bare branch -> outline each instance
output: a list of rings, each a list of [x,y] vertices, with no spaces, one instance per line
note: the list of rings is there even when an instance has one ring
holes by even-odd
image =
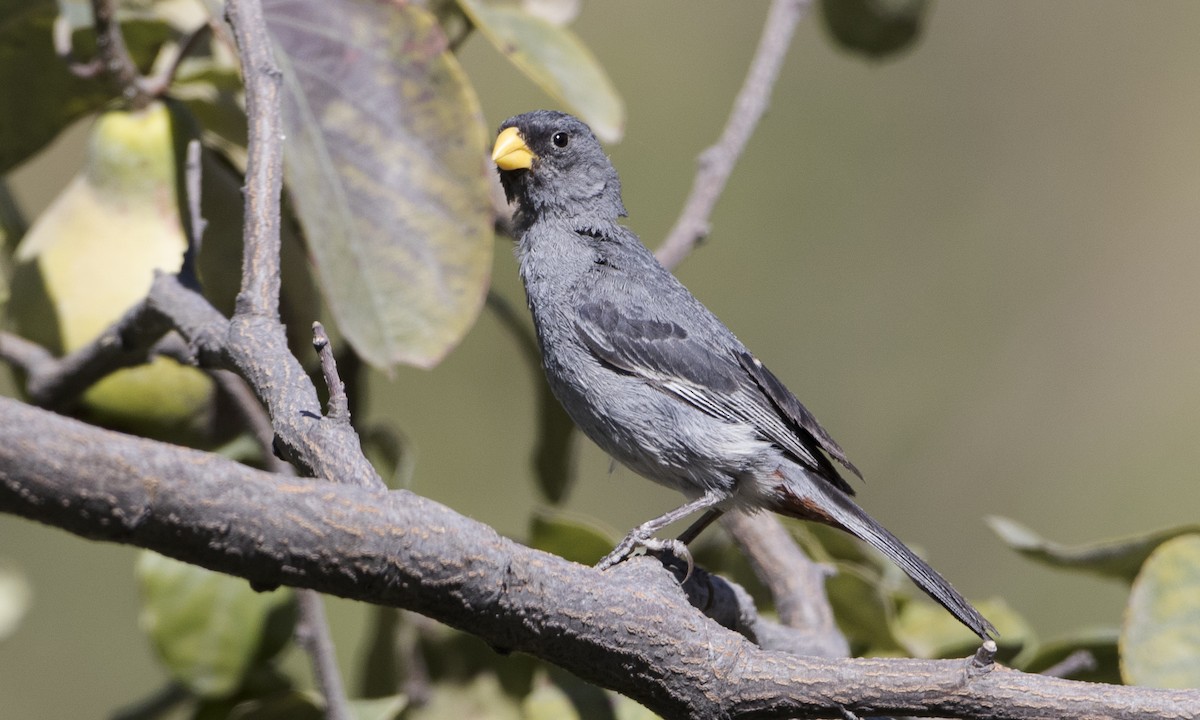
[[[660,261],[668,268],[676,267],[709,232],[709,218],[739,157],[768,105],[770,96],[798,22],[807,12],[811,0],[774,0],[770,8],[759,44],[747,75],[719,140],[699,156],[699,166],[691,191],[680,216],[656,253]]]
[[[23,371],[26,377],[25,390],[31,401],[42,406],[61,409],[67,406],[81,393],[93,384],[115,370],[144,363],[150,355],[152,346],[171,329],[170,322],[148,302],[144,301],[129,310],[122,318],[87,346],[61,359],[56,358],[40,346],[9,333],[0,333],[0,357]]]
[[[758,513],[752,516],[736,510],[722,516],[721,523],[742,550],[759,578],[766,584],[772,595],[779,618],[784,625],[797,631],[792,639],[807,654],[825,657],[845,657],[849,655],[848,643],[838,627],[825,592],[826,571],[799,548],[777,517],[768,513]]]
[[[404,491],[381,493],[359,487],[270,475],[212,455],[105,431],[7,399],[0,399],[0,510],[54,525],[86,537],[140,546],[265,585],[286,584],[365,601],[411,609],[481,637],[491,645],[539,656],[595,683],[629,695],[667,718],[743,718],[836,717],[845,710],[860,716],[887,714],[990,718],[1195,718],[1200,707],[1200,691],[1138,688],[1076,682],[962,660],[826,659],[766,651],[696,612],[673,577],[654,558],[636,558],[604,573],[522,546],[441,505]]]
[[[186,206],[188,212],[181,217],[187,236],[187,243],[179,274],[183,283],[188,287],[200,291],[200,282],[197,264],[207,223],[201,211],[202,163],[202,147],[200,141],[192,138],[187,145],[183,181],[184,202],[180,206]]]
[[[350,414],[347,395],[344,384],[340,378],[328,335],[320,322],[314,322],[312,326],[313,332],[313,345],[318,354],[324,378],[329,395],[327,416],[331,421],[347,425],[350,425]]]
[[[80,61],[75,57],[72,40],[72,30],[69,20],[61,13],[55,20],[52,27],[52,40],[56,54],[66,64],[68,69],[73,75],[82,79],[90,79],[98,76],[104,69],[104,65],[98,57],[86,62]]]
[[[1044,675],[1055,677],[1067,678],[1082,672],[1094,670],[1097,668],[1097,660],[1091,651],[1084,649],[1080,649],[1071,653],[1060,661],[1042,671]]]
[[[325,720],[348,720],[352,717],[337,664],[336,653],[326,618],[323,600],[320,594],[312,590],[300,590],[297,594],[299,609],[299,620],[295,633],[296,641],[312,659],[315,681],[325,700]]]
[[[155,96],[161,96],[167,92],[176,75],[183,60],[187,58],[199,42],[212,31],[213,23],[206,22],[187,35],[175,51],[171,61],[155,76],[142,80],[143,86],[147,92]]]
[[[237,299],[236,315],[257,315],[277,321],[279,316],[280,274],[280,202],[283,170],[282,141],[283,133],[279,97],[282,75],[273,57],[259,0],[232,0],[226,4],[227,19],[232,26],[241,56],[247,108],[248,136],[244,226],[245,230],[242,286]]]

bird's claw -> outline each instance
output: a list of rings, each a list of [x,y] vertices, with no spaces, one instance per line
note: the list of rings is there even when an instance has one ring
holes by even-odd
[[[600,570],[606,570],[631,557],[639,548],[658,553],[667,552],[686,563],[688,569],[681,582],[686,582],[694,570],[694,562],[690,552],[686,545],[677,539],[662,539],[651,537],[645,537],[632,533],[626,537],[607,555],[598,562],[595,567]]]

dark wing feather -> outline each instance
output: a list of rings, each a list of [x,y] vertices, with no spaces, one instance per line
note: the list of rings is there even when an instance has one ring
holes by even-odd
[[[580,309],[576,329],[582,341],[600,361],[619,371],[639,377],[663,391],[674,395],[716,418],[753,425],[765,439],[774,443],[839,489],[852,494],[853,490],[840,476],[832,464],[817,448],[823,449],[858,474],[841,449],[776,377],[740,347],[732,353],[715,351],[707,344],[692,338],[684,327],[672,321],[630,315],[606,300],[584,304]]]
[[[576,328],[579,336],[597,358],[616,369],[645,379],[659,385],[681,381],[722,394],[735,392],[738,386],[738,368],[727,362],[723,362],[706,347],[692,339],[684,328],[671,321],[628,315],[608,301],[586,303],[580,307]]]
[[[739,357],[740,364],[754,380],[782,415],[813,438],[827,454],[834,458],[861,479],[862,474],[847,457],[842,449],[824,429],[817,420],[798,400],[777,377],[756,358],[747,352],[740,352]]]

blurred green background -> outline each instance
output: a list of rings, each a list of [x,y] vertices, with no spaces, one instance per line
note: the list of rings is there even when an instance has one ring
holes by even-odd
[[[982,522],[989,513],[1010,516],[1059,541],[1082,542],[1197,520],[1200,488],[1193,475],[1200,462],[1200,104],[1200,3],[1010,1],[1002,3],[938,3],[916,48],[897,59],[873,64],[835,48],[814,15],[803,21],[767,114],[716,209],[711,239],[680,268],[679,275],[811,408],[867,476],[859,494],[864,507],[927,557],[970,597],[1004,596],[1046,636],[1081,626],[1117,624],[1125,590],[1114,583],[1044,570],[1007,551]],[[665,237],[691,184],[697,154],[718,137],[757,41],[767,3],[608,0],[587,5],[574,28],[598,56],[628,104],[627,137],[609,149],[624,183],[630,225],[653,247]],[[35,603],[20,630],[0,647],[0,716],[15,718],[103,717],[165,681],[137,624],[131,548],[94,544],[25,521],[0,516],[0,558],[18,564],[32,581]],[[519,538],[537,498],[529,469],[535,414],[533,378],[512,338],[487,311],[459,348],[432,373],[405,369],[371,378],[368,415],[399,427],[416,453],[411,488]],[[678,503],[678,496],[617,468],[585,441],[578,483],[567,506],[621,532]],[[476,36],[461,52],[490,124],[550,102]],[[12,177],[29,216],[44,207],[78,166],[81,134],[76,131]],[[354,671],[363,642],[363,607],[335,600],[330,604],[343,667]],[[509,241],[499,239],[493,286],[517,306],[524,304]]]

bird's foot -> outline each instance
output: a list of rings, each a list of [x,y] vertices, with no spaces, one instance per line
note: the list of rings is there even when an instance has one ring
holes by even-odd
[[[690,552],[684,543],[676,539],[662,539],[645,536],[635,530],[628,535],[607,555],[597,563],[595,567],[600,570],[606,570],[629,558],[640,548],[657,553],[668,552],[686,563],[687,569],[683,582],[689,578],[694,568],[694,563]]]

